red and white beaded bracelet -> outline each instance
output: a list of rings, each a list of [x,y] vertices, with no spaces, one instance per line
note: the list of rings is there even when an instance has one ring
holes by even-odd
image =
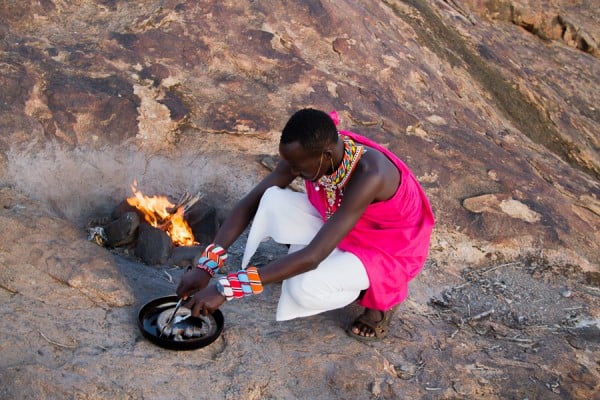
[[[219,279],[216,286],[219,293],[225,297],[228,301],[233,299],[255,294],[260,294],[263,290],[263,286],[257,268],[253,266],[235,273],[231,273],[224,277]]]

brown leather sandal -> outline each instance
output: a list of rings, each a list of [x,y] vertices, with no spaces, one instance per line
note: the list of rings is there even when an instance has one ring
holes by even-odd
[[[381,320],[374,320],[372,316],[369,315],[367,310],[354,321],[346,331],[350,336],[360,341],[367,342],[379,341],[385,338],[388,334],[391,320],[399,305],[397,305],[386,311],[382,312],[383,315]],[[366,326],[374,332],[374,336],[364,336],[353,332],[351,328],[362,325]]]

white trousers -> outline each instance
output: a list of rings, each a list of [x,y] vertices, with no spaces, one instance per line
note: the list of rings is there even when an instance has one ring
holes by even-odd
[[[336,248],[318,267],[305,273],[284,280],[276,314],[276,321],[283,321],[312,315],[346,306],[357,299],[361,291],[369,287],[369,280],[362,262],[352,253],[342,251]],[[245,268],[263,240],[271,238],[278,243],[290,245],[290,253],[301,249],[310,243],[323,224],[321,217],[309,202],[305,194],[272,186],[263,195],[250,229],[242,261],[242,268]]]

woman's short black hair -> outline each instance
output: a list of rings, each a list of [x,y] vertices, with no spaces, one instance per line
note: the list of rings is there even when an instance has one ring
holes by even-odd
[[[310,108],[306,108],[298,111],[291,116],[283,129],[280,141],[281,144],[288,144],[297,141],[301,144],[303,148],[309,152],[320,152],[327,143],[336,143],[338,134],[335,124],[329,115],[323,111]]]

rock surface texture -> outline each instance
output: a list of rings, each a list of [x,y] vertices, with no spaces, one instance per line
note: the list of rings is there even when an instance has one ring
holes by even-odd
[[[596,1],[472,0],[293,1],[47,0],[32,2],[0,0],[0,305],[1,324],[0,398],[166,399],[171,398],[242,399],[486,398],[588,399],[600,393],[600,10]],[[88,242],[84,227],[90,218],[104,214],[129,195],[134,180],[142,193],[174,196],[200,192],[223,213],[268,171],[260,160],[276,157],[280,131],[292,112],[306,106],[339,111],[341,127],[380,141],[406,161],[427,191],[437,219],[429,261],[393,322],[389,339],[368,346],[345,336],[344,329],[360,311],[355,306],[309,318],[276,324],[273,319],[280,285],[271,285],[260,297],[224,304],[225,331],[208,347],[187,353],[159,349],[142,337],[136,325],[137,309],[152,298],[173,294],[182,270],[169,264],[151,267]],[[260,266],[286,249],[267,241],[254,262]],[[226,269],[238,269],[244,237],[234,245]]]

